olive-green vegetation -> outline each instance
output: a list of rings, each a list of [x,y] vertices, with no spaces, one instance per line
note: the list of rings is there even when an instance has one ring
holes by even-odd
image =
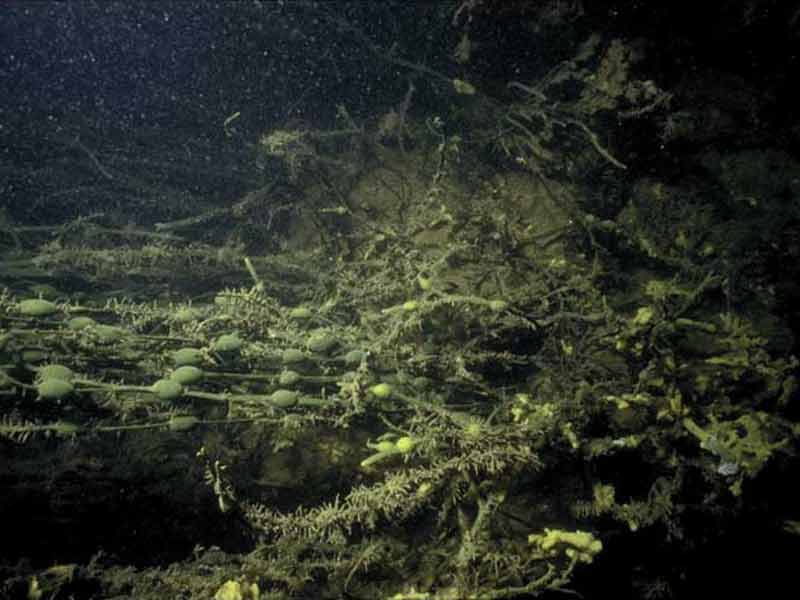
[[[400,600],[501,599],[565,588],[607,552],[606,538],[634,537],[647,529],[660,548],[690,549],[698,521],[729,526],[757,494],[765,469],[791,463],[800,426],[788,416],[797,388],[788,325],[773,315],[775,304],[753,237],[800,217],[792,206],[774,211],[768,194],[755,205],[740,201],[759,161],[715,161],[719,185],[730,189],[728,210],[719,210],[719,199],[650,178],[636,178],[610,209],[580,171],[620,183],[628,167],[600,134],[608,118],[648,117],[664,109],[667,93],[631,74],[636,53],[622,41],[592,36],[541,81],[511,82],[503,99],[460,77],[440,93],[441,104],[409,112],[413,90],[401,107],[362,121],[339,105],[340,129],[281,128],[263,132],[251,152],[272,163],[276,182],[291,182],[292,194],[273,182],[225,208],[181,215],[146,232],[118,229],[120,243],[109,247],[91,219],[69,221],[56,228],[50,242],[27,241],[28,257],[15,259],[0,296],[0,435],[19,444],[54,437],[57,444],[89,444],[100,435],[179,435],[201,466],[221,519],[242,519],[255,541],[252,548],[204,578],[162,573],[159,585],[220,599],[313,597]],[[47,269],[85,291],[59,293],[49,299],[26,288],[25,268],[35,280]],[[643,560],[640,587],[655,594],[671,576]],[[463,65],[471,58],[466,29],[455,51]],[[442,76],[418,65],[419,79],[442,87]],[[565,84],[578,93],[554,103]],[[327,482],[310,492],[307,482]]]

